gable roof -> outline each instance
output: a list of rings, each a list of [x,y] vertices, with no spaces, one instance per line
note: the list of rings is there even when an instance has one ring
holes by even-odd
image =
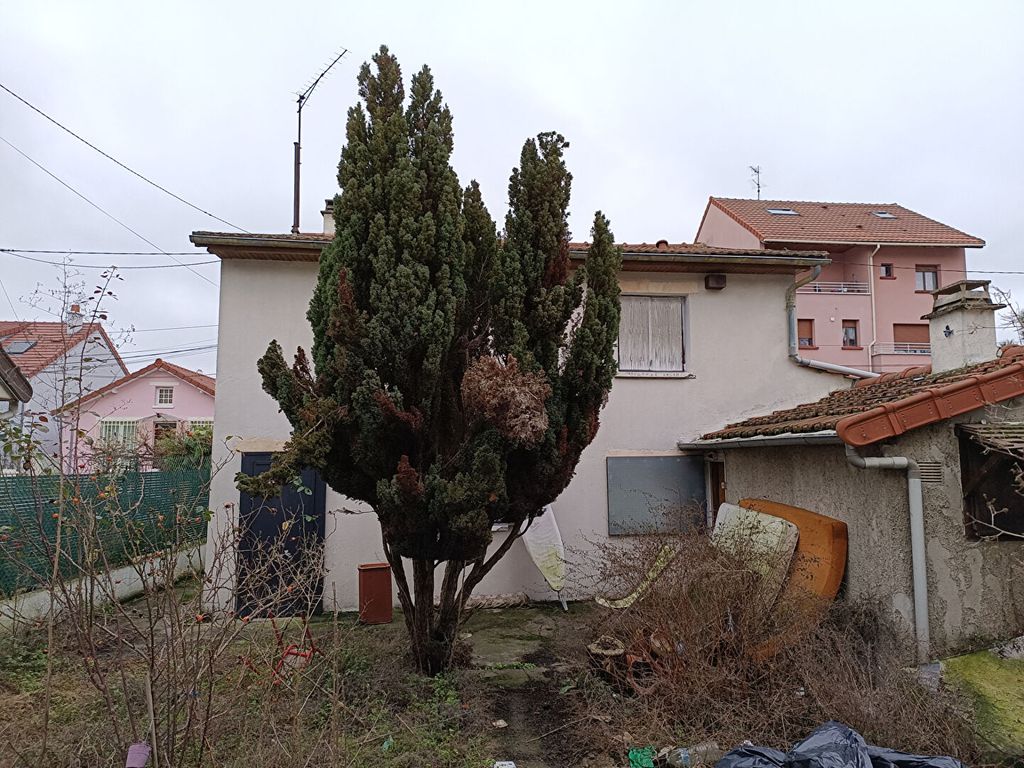
[[[67,410],[95,399],[115,389],[155,371],[163,371],[193,386],[203,392],[211,396],[215,396],[215,379],[205,374],[157,358],[154,362],[138,370],[116,380],[65,405],[61,410]]]
[[[33,346],[22,353],[10,356],[26,378],[31,379],[79,344],[89,339],[101,339],[109,350],[124,373],[129,373],[115,346],[100,323],[86,323],[76,331],[69,333],[65,323],[56,321],[0,321],[0,346],[6,349],[15,341],[35,342]]]
[[[661,240],[656,243],[618,244],[623,252],[623,269],[629,271],[650,271],[666,269],[673,271],[728,271],[754,273],[776,273],[800,271],[809,267],[829,263],[828,254],[824,251],[780,249],[745,249],[714,247],[698,243],[671,243]],[[189,236],[192,242],[225,260],[235,259],[298,262],[317,262],[323,248],[333,240],[333,235],[321,233],[275,234],[234,233],[195,231]],[[590,244],[584,242],[570,243],[570,256],[575,260],[582,260]]]
[[[981,247],[986,244],[983,240],[929,218],[897,204],[865,203],[841,203],[773,200],[759,200],[710,197],[704,218],[711,206],[715,206],[758,238],[764,244],[781,243],[832,244],[864,244]],[[786,209],[794,211],[796,215],[781,215],[769,213],[769,209]],[[891,214],[892,218],[876,216],[876,211]]]
[[[933,374],[928,367],[909,368],[901,372],[884,374],[881,378],[862,380],[849,389],[837,391],[818,401],[744,420],[703,436],[702,441],[724,440],[794,434],[808,434],[834,430],[843,442],[856,447],[867,445],[988,405],[1024,395],[1024,346],[1003,347],[998,358],[962,368]]]

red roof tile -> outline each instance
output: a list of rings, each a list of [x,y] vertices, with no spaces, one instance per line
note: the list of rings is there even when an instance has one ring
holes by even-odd
[[[897,204],[855,203],[831,203],[796,201],[736,199],[711,197],[707,207],[714,205],[736,221],[766,244],[798,243],[817,244],[845,243],[925,245],[937,246],[980,247],[985,244],[983,240],[931,219]],[[795,211],[796,215],[769,214],[769,209],[786,209]],[[884,218],[874,215],[877,211],[889,213],[894,218]]]
[[[729,425],[723,429],[704,435],[703,440],[742,438],[835,430],[843,441],[854,446],[866,445],[984,406],[1024,395],[1024,346],[1010,346],[1003,349],[999,357],[979,364],[934,374],[926,367],[911,368],[860,382],[852,388],[835,392],[820,400]]]
[[[33,346],[22,353],[9,355],[26,377],[31,379],[80,343],[88,339],[101,340],[110,350],[117,362],[124,372],[128,372],[114,345],[100,323],[88,323],[70,334],[65,323],[53,321],[0,321],[0,346],[7,349],[16,341],[35,342]]]
[[[157,358],[153,363],[114,381],[64,406],[61,410],[67,410],[77,405],[94,399],[137,378],[157,370],[161,370],[174,376],[210,395],[215,396],[215,378]]]

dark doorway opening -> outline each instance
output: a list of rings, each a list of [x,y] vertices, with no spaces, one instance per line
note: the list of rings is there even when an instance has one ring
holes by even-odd
[[[718,460],[712,460],[708,462],[710,491],[711,499],[711,525],[714,525],[719,507],[726,501],[726,489],[725,462]]]
[[[322,611],[323,576],[322,553],[325,535],[326,487],[316,470],[306,469],[296,482],[281,488],[279,495],[268,498],[258,498],[240,493],[239,515],[240,537],[237,564],[236,610],[239,616],[261,617],[310,615]],[[270,469],[273,453],[242,453],[242,473],[253,477]]]

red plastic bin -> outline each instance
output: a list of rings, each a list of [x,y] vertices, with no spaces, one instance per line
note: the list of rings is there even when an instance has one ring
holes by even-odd
[[[369,563],[358,565],[359,621],[365,624],[377,624],[390,623],[393,619],[393,606],[391,569],[389,563]]]

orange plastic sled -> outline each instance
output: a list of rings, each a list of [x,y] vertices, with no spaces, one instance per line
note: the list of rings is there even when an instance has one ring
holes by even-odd
[[[797,640],[809,623],[814,624],[814,616],[837,596],[845,570],[848,545],[847,525],[839,520],[804,509],[763,499],[742,499],[739,506],[784,519],[796,525],[799,530],[799,538],[786,581],[779,598],[778,604],[797,608],[803,619],[797,621],[789,630],[769,639],[753,650],[753,656],[760,660],[773,656],[783,648]]]
[[[848,545],[847,525],[842,521],[804,509],[764,499],[744,499],[739,502],[739,506],[784,519],[796,525],[799,530],[799,538],[787,580],[780,599],[812,595],[831,601],[837,596],[845,570]]]

